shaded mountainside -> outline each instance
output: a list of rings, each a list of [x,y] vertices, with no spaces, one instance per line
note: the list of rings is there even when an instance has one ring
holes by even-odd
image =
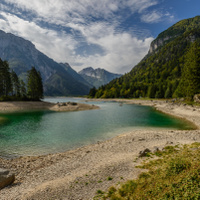
[[[82,76],[73,69],[72,68],[68,63],[63,63],[65,64],[61,63],[60,62],[61,67],[62,65],[64,69],[75,79],[81,83],[88,86],[90,88],[94,87],[92,86],[94,85],[92,85],[85,80]]]
[[[67,71],[63,65],[59,64],[42,53],[36,49],[34,45],[29,41],[22,38],[6,32],[0,31],[0,58],[3,60],[7,60],[11,69],[13,69],[22,79],[26,81],[26,72],[33,66],[40,71],[44,84],[44,94],[49,96],[58,95],[67,95],[65,96],[74,95],[83,95],[88,94],[90,87],[88,83],[84,83],[78,80]]]
[[[121,77],[112,81],[105,86],[100,87],[97,91],[90,93],[90,96],[100,98],[98,97],[107,98],[115,98],[119,97],[124,98],[136,98],[140,97],[161,98],[182,97],[189,95],[183,92],[189,90],[188,85],[193,85],[196,89],[192,89],[194,94],[196,93],[200,93],[199,89],[197,89],[197,84],[194,84],[194,76],[196,76],[195,81],[200,83],[200,81],[196,75],[199,70],[200,72],[200,61],[198,57],[200,50],[200,15],[194,18],[183,20],[179,22],[160,34],[152,43],[148,55],[128,73]],[[191,56],[194,61],[192,65],[189,64],[189,68],[194,67],[186,70],[186,69],[191,60]],[[188,73],[184,73],[184,71],[188,71],[190,75]],[[190,81],[186,84],[185,80]]]
[[[115,74],[107,71],[103,69],[97,68],[99,69],[94,69],[91,67],[87,67],[89,68],[86,68],[80,71],[79,74],[89,83],[95,87],[98,88],[101,86],[106,84],[113,80],[113,79],[118,78],[123,75],[117,74]]]

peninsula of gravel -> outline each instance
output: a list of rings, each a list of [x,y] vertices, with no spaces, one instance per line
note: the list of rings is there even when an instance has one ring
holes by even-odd
[[[134,130],[127,133],[123,133],[119,136],[109,140],[62,153],[41,156],[21,157],[9,160],[0,158],[0,168],[4,168],[9,169],[15,173],[16,177],[15,183],[0,190],[0,200],[49,200],[51,199],[76,200],[80,199],[85,200],[92,199],[97,193],[97,191],[105,191],[110,187],[135,178],[141,173],[142,169],[136,168],[144,158],[138,158],[140,152],[147,148],[151,150],[156,149],[162,149],[166,146],[170,145],[185,144],[190,144],[196,142],[200,142],[200,107],[187,105],[182,103],[179,103],[155,100],[115,100],[121,102],[133,104],[139,104],[148,106],[152,106],[156,109],[163,112],[183,119],[194,124],[195,130],[163,130],[159,129],[141,130]],[[57,106],[57,111],[60,109],[59,105],[50,106],[49,103],[48,109]],[[2,112],[2,105],[0,105],[0,112]],[[4,106],[9,104],[4,103]]]
[[[78,111],[87,110],[96,109],[100,108],[98,106],[80,103],[72,102],[57,103],[53,103],[41,101],[15,101],[11,102],[0,102],[0,111],[1,113],[10,112],[15,112],[34,111],[40,111],[44,110],[55,111]]]

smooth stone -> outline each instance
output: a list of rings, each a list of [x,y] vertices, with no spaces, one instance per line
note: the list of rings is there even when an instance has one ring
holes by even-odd
[[[15,181],[15,174],[11,172],[7,169],[1,169],[0,167],[0,189],[1,189],[11,184]]]

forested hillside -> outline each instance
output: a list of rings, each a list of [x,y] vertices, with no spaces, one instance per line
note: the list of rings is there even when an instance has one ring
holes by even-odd
[[[112,81],[108,84],[99,88],[100,89],[94,91],[94,89],[90,91],[90,96],[98,98],[136,98],[141,97],[160,98],[183,97],[187,97],[192,98],[196,93],[200,93],[200,52],[200,17],[198,16],[194,18],[183,20],[179,22],[162,33],[152,42],[149,53],[145,58],[128,73],[121,77]]]

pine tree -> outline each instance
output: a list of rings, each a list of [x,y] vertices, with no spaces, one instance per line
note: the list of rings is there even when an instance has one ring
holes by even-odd
[[[20,80],[20,95],[22,98],[26,97],[27,93],[26,88],[26,86],[23,80]]]
[[[28,76],[27,91],[27,95],[29,99],[34,100],[39,100],[43,98],[43,87],[42,80],[40,72],[39,72],[34,68],[36,67],[32,67],[30,71],[28,71]]]
[[[0,58],[0,95],[3,96],[1,95],[5,96],[9,96],[7,95],[11,92],[12,88],[10,73],[9,65],[8,65],[7,61],[2,61]]]
[[[94,86],[93,88],[91,88],[88,96],[91,98],[94,98],[97,90]]]
[[[11,73],[12,89],[12,95],[15,96],[20,96],[20,82],[18,77],[16,73],[12,70]]]

